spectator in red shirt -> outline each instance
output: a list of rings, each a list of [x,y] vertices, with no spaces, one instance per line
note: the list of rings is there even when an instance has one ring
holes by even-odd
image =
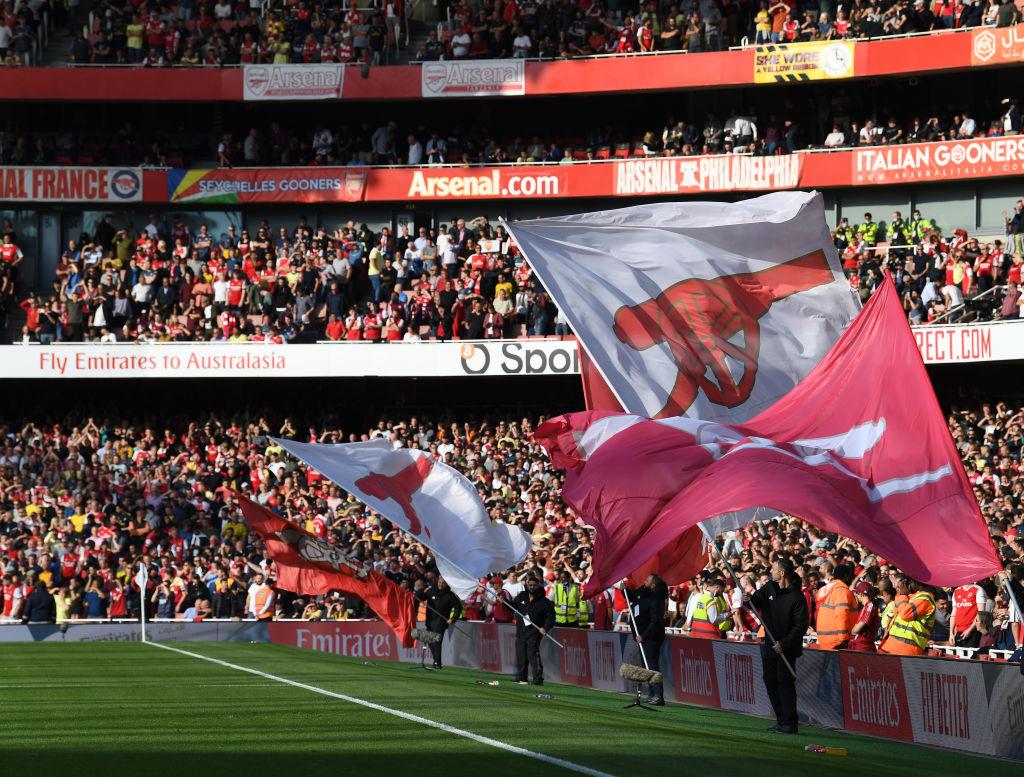
[[[847,649],[868,652],[877,652],[875,642],[881,624],[880,613],[875,601],[877,595],[877,589],[864,579],[854,585],[854,592],[860,604],[860,611],[859,616],[851,631],[852,637]]]

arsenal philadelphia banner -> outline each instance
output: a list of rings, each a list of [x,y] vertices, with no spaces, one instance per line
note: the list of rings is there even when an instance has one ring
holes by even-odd
[[[585,591],[592,594],[616,583],[704,519],[767,507],[799,517],[825,529],[857,540],[925,584],[949,586],[985,578],[1002,569],[939,407],[892,280],[887,279],[835,346],[792,392],[745,424],[727,425],[684,417],[655,420],[599,410],[565,415],[542,424],[534,434],[556,465],[568,471],[562,497],[596,529],[595,567]]]
[[[857,306],[843,275],[825,221],[821,195],[786,191],[735,203],[664,203],[572,216],[516,222],[506,225],[625,410],[648,417],[690,416],[710,421],[742,422],[777,401],[817,364],[857,313]]]
[[[333,590],[358,596],[390,627],[404,646],[412,647],[411,629],[415,626],[415,600],[411,592],[351,558],[339,548],[315,536],[262,506],[244,497],[237,496],[240,508],[250,529],[261,537],[277,569],[277,584],[283,589],[304,595],[321,595]]]
[[[421,450],[392,448],[391,443],[383,439],[336,445],[313,444],[273,438],[275,442],[314,469],[361,500],[435,553],[439,570],[457,595],[464,600],[477,589],[479,579],[492,572],[502,572],[524,560],[532,544],[530,536],[517,527],[491,520],[473,484],[460,473]]]

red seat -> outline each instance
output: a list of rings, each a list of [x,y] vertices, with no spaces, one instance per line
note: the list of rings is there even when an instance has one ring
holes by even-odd
[[[621,144],[616,144],[614,156],[617,158],[622,158],[624,159],[630,157],[630,144],[626,143]]]
[[[602,146],[596,150],[595,155],[596,159],[602,159],[606,160],[611,158],[611,151],[610,147],[606,146]]]

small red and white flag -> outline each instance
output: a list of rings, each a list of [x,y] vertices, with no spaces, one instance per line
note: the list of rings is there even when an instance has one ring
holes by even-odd
[[[465,599],[477,589],[479,579],[489,574],[502,572],[524,561],[532,545],[530,536],[517,527],[491,519],[475,487],[462,474],[423,451],[414,449],[394,449],[390,442],[383,440],[333,445],[307,443],[275,438],[275,442],[318,472],[361,500],[435,553],[439,569],[451,588],[460,598]]]

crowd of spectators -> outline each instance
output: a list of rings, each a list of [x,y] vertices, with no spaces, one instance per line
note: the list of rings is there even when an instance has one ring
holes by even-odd
[[[386,64],[393,55],[397,21],[403,13],[401,0],[358,7],[355,2],[309,2],[271,3],[249,2],[179,0],[178,5],[170,5],[102,0],[93,11],[94,27],[90,33],[80,27],[68,29],[74,34],[67,56],[71,64],[125,64],[152,67],[173,66],[232,66],[262,63],[282,64],[367,62],[377,65]]]
[[[854,224],[844,216],[831,234],[852,287],[864,302],[881,283],[885,269],[891,272],[912,324],[932,323],[939,319],[951,323],[990,319],[1015,320],[1020,318],[1021,275],[1024,264],[1024,200],[1017,200],[1011,213],[1003,212],[1005,238],[982,242],[959,227],[947,235],[933,222],[916,209],[907,216],[896,210],[888,222],[875,221],[870,211],[865,213],[861,222]]]
[[[661,128],[640,133],[607,126],[595,126],[576,136],[558,138],[497,133],[484,126],[445,131],[423,126],[403,128],[393,121],[373,129],[368,124],[354,129],[344,126],[334,131],[319,123],[311,133],[296,132],[275,121],[268,129],[254,127],[241,139],[225,135],[217,146],[217,162],[222,167],[280,165],[441,165],[570,163],[629,157],[678,156],[731,153],[774,155],[812,149],[836,149],[1016,135],[1021,131],[1021,112],[1016,98],[1004,98],[1001,113],[994,118],[977,118],[969,112],[937,112],[930,116],[851,118],[856,109],[849,97],[842,93],[833,98],[827,124],[816,118],[781,118],[775,113],[759,116],[755,108],[745,112],[734,111],[724,118],[709,113],[702,122],[668,117]]]
[[[438,228],[402,226],[395,235],[386,227],[377,232],[351,221],[330,233],[301,217],[293,230],[282,226],[275,233],[265,219],[253,230],[231,227],[215,236],[204,223],[194,234],[179,216],[167,224],[154,214],[143,229],[116,228],[108,215],[93,232],[70,242],[57,262],[50,294],[25,296],[17,303],[26,313],[21,342],[144,342],[187,341],[288,343],[334,340],[385,342],[571,335],[568,325],[501,224],[494,227],[485,216],[442,223]],[[892,272],[912,324],[1019,318],[1024,252],[1024,200],[1005,215],[1004,238],[983,241],[958,228],[948,233],[918,210],[893,213],[889,221],[877,221],[867,212],[857,224],[844,217],[831,233],[852,288],[865,300],[877,288],[886,269]],[[24,260],[12,225],[4,223],[0,248],[0,301],[11,322],[19,265]]]
[[[1020,11],[1012,0],[964,1],[888,0],[842,4],[834,19],[816,0],[762,0],[757,4],[720,0],[702,0],[698,2],[641,2],[638,7],[623,9],[616,3],[576,3],[528,0],[497,1],[490,7],[457,6],[453,13],[453,23],[440,40],[432,35],[416,56],[421,61],[519,57],[562,58],[608,54],[630,54],[661,51],[709,52],[749,43],[761,44],[868,38],[981,26],[1009,26],[1020,21]]]
[[[108,216],[91,235],[70,242],[57,263],[51,295],[31,295],[21,303],[28,317],[22,333],[23,341],[48,343],[56,341],[143,342],[198,340],[221,342],[310,342],[318,340],[415,341],[422,339],[486,339],[533,335],[568,334],[568,330],[502,226],[493,227],[484,216],[469,221],[455,219],[441,228],[376,232],[352,222],[331,232],[311,226],[303,216],[293,230],[280,228],[275,235],[265,221],[256,229],[212,235],[204,224],[193,235],[180,218],[167,225],[154,215],[142,230],[116,229]],[[16,246],[16,234],[5,238]]]
[[[37,43],[40,33],[40,28],[45,22],[46,16],[50,10],[50,3],[46,0],[8,0],[0,4],[0,66],[13,66],[33,64],[33,58],[38,52]]]
[[[637,123],[586,123],[588,128],[577,133],[521,134],[499,122],[497,132],[486,125],[427,126],[417,121],[347,124],[331,128],[321,121],[311,125],[281,119],[237,133],[143,131],[130,122],[107,134],[78,133],[66,128],[58,132],[0,132],[0,165],[44,165],[103,164],[180,167],[214,164],[223,167],[408,165],[413,166],[495,164],[567,164],[617,158],[737,153],[773,155],[807,150],[836,149],[1016,135],[1021,131],[1022,117],[1017,98],[1004,98],[998,109],[979,116],[970,111],[935,111],[933,115],[918,114],[910,105],[897,114],[860,113],[853,96],[841,91],[830,97],[827,113],[812,116],[786,106],[735,110],[727,116],[708,114],[701,120],[669,115],[660,128],[638,130]]]
[[[866,0],[842,5],[834,17],[815,0],[762,0],[757,4],[720,0],[685,2],[578,3],[561,0],[496,0],[483,3],[457,2],[448,6],[449,20],[432,31],[414,54],[418,61],[500,58],[556,58],[663,51],[714,52],[745,43],[759,44],[866,38],[981,26],[1009,26],[1021,20],[1014,0]],[[405,13],[401,0],[358,7],[355,2],[294,2],[289,4],[249,2],[179,0],[177,6],[103,0],[95,10],[96,25],[86,32],[71,16],[68,28],[75,36],[68,53],[70,63],[205,66],[241,65],[254,63],[391,62],[396,23]]]
[[[41,582],[56,594],[58,620],[137,616],[139,594],[132,578],[140,560],[151,568],[147,597],[152,618],[252,617],[252,591],[273,583],[274,569],[259,539],[250,534],[234,500],[237,493],[253,498],[346,550],[401,585],[419,590],[437,573],[432,553],[331,483],[294,461],[269,439],[272,434],[326,443],[383,437],[397,447],[420,447],[464,472],[476,486],[493,518],[520,526],[532,535],[534,547],[523,566],[486,583],[496,589],[514,587],[524,572],[538,573],[550,584],[563,570],[582,583],[593,562],[592,533],[560,501],[561,476],[529,437],[539,418],[456,419],[448,416],[380,420],[372,429],[306,428],[289,420],[273,425],[260,415],[192,420],[171,414],[155,424],[77,417],[0,426],[0,570],[4,574],[3,614],[14,621],[26,586]],[[1008,565],[1022,560],[1024,408],[989,403],[952,410],[948,422],[1001,559]],[[859,579],[877,581],[896,569],[851,540],[826,533],[782,515],[721,537],[746,589],[765,579],[770,562],[782,553],[794,562],[812,594],[839,564],[852,564]],[[273,608],[276,617],[336,619],[371,616],[359,599],[338,595],[304,599],[278,590]],[[978,627],[985,638],[980,647],[1013,647],[1006,632],[1009,604],[991,581],[981,581],[992,607],[982,607]],[[693,582],[672,589],[669,607],[673,624],[683,625]],[[482,594],[466,604],[470,619],[505,618],[508,610],[491,608]],[[594,608],[597,627],[610,628],[613,613],[624,608],[620,596],[610,591],[606,608]],[[935,640],[947,640],[949,609],[940,605]]]

